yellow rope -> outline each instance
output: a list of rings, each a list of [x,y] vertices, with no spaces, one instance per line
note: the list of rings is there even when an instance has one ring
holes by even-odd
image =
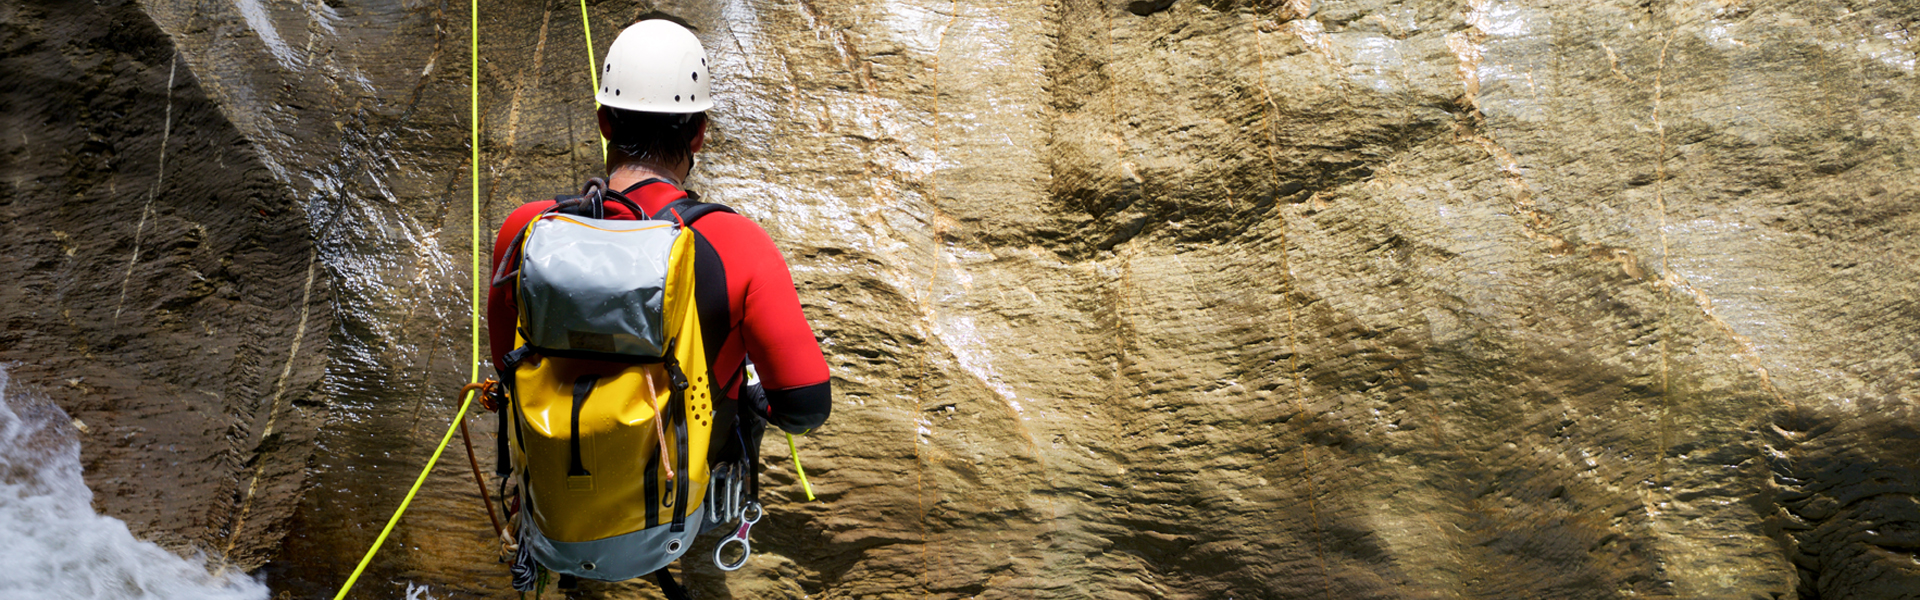
[[[603,162],[608,152],[606,139],[600,135],[597,125],[597,113],[600,106],[597,100],[597,95],[600,89],[598,78],[601,66],[596,60],[594,52],[594,46],[591,35],[591,29],[586,0],[580,0],[580,4],[583,28],[589,60],[589,70],[595,101],[596,120],[595,135],[599,140],[603,153]]]
[[[478,114],[478,61],[477,26],[478,0],[470,0],[470,164],[470,186],[471,190],[470,213],[470,266],[473,289],[470,314],[470,384],[478,383],[481,377],[480,356],[480,339],[481,311],[483,290],[479,240],[482,234],[479,215],[480,209],[480,199]],[[460,423],[465,411],[465,403],[470,402],[474,393],[469,393],[461,411],[455,420],[456,424]]]
[[[453,434],[471,403],[474,393],[468,392],[452,425],[443,437],[442,441],[417,479],[399,507],[334,599],[342,600],[360,576],[394,528],[425,481],[451,439]]]
[[[816,500],[815,496],[803,470],[797,452],[797,447],[794,442],[792,434],[787,433],[786,436],[792,459],[796,469],[796,473],[799,479],[802,484],[808,501],[812,501]]]
[[[470,251],[473,280],[473,294],[470,314],[471,360],[472,370],[469,383],[478,382],[480,374],[479,357],[479,329],[481,288],[479,237],[479,162],[478,127],[477,56],[478,0],[470,0],[470,112],[471,186],[472,190]],[[395,527],[433,469],[471,405],[475,391],[469,390],[463,397],[462,404],[443,438],[398,508],[386,524],[382,531],[334,598],[343,600]]]

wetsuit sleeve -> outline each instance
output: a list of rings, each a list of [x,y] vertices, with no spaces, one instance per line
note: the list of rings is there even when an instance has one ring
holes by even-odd
[[[751,251],[743,303],[742,333],[748,356],[753,360],[766,393],[768,422],[790,433],[805,433],[822,425],[831,413],[831,398],[828,365],[802,310],[787,264],[769,236],[757,226],[747,222],[751,235],[740,236]]]

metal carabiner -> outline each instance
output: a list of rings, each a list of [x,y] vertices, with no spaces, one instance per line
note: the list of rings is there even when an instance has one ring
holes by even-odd
[[[730,463],[724,463],[715,467],[710,474],[709,488],[703,499],[703,510],[707,520],[713,525],[717,525],[726,521],[724,491],[727,487],[727,481],[730,476]]]
[[[728,501],[725,513],[725,521],[740,517],[744,510],[743,502],[745,498],[745,473],[746,469],[736,466],[734,471],[741,472],[741,476],[728,479],[728,490],[726,496]]]
[[[757,502],[749,501],[742,510],[741,515],[742,522],[735,532],[721,541],[714,551],[714,561],[717,567],[724,571],[734,571],[740,569],[746,563],[752,552],[749,538],[750,528],[762,518],[763,510]],[[728,545],[737,542],[740,546],[740,556],[736,562],[728,563],[722,556]]]

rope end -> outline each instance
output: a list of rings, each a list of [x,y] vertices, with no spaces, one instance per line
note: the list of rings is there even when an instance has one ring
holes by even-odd
[[[785,433],[790,450],[791,457],[795,467],[798,478],[803,487],[804,492],[808,501],[815,501],[816,497],[807,478],[799,459],[796,446],[791,433]]]

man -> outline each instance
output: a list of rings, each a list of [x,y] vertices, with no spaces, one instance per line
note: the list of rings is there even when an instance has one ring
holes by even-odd
[[[690,226],[699,234],[697,294],[705,339],[722,341],[711,359],[714,381],[729,382],[724,394],[730,399],[716,407],[716,420],[724,428],[737,409],[748,411],[792,434],[805,433],[821,425],[830,413],[829,370],[802,311],[786,263],[768,235],[752,221],[731,212],[715,211]],[[707,111],[712,106],[706,56],[698,40],[687,28],[666,19],[648,19],[626,28],[609,49],[600,76],[598,121],[601,134],[608,140],[606,161],[608,188],[625,194],[649,215],[688,195],[681,187],[706,139]],[[489,341],[495,366],[505,364],[504,355],[514,349],[517,310],[511,286],[494,286],[490,293],[488,311]],[[499,229],[492,257],[496,269],[513,240],[532,218],[555,203],[551,200],[526,204],[512,213]],[[740,371],[750,358],[765,392],[746,385]],[[606,204],[607,219],[645,218],[616,203]],[[745,442],[757,447],[757,434]],[[737,453],[738,445],[722,448]]]

